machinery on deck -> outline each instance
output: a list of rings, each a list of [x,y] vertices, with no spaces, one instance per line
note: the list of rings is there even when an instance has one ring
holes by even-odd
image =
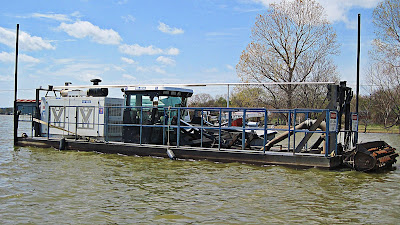
[[[346,82],[341,82],[340,85],[328,85],[328,98],[330,101],[326,109],[338,111],[333,113],[334,117],[338,122],[338,129],[336,133],[330,133],[329,143],[327,144],[328,148],[322,151],[319,147],[321,143],[326,141],[326,137],[324,134],[320,135],[307,152],[323,152],[328,151],[327,154],[337,154],[342,155],[343,165],[350,167],[359,171],[372,171],[390,168],[395,163],[399,154],[394,151],[397,150],[383,141],[377,141],[362,143],[358,143],[358,115],[350,112],[350,105],[353,95],[351,88],[346,87]],[[312,132],[318,128],[325,132],[327,125],[325,120],[326,115],[322,114],[315,120],[307,120],[296,126],[296,129],[305,129]],[[265,147],[268,151],[277,143],[293,135],[294,131],[286,131],[266,144]],[[293,152],[298,152],[302,151],[305,144],[311,137],[315,133],[308,133]],[[337,134],[343,134],[343,142],[337,139]],[[334,153],[335,145],[337,151]]]
[[[125,98],[108,98],[108,88],[97,84],[102,80],[94,79],[91,87],[85,92],[67,85],[60,88],[49,87],[39,106],[39,91],[36,92],[37,106],[34,120],[35,136],[45,136],[73,137],[77,140],[86,138],[106,144],[110,141],[146,145],[171,146],[205,149],[244,150],[263,152],[282,152],[293,153],[293,158],[297,155],[340,159],[342,165],[361,171],[370,171],[391,168],[399,154],[393,148],[383,141],[358,143],[358,116],[350,111],[350,103],[353,96],[351,88],[347,87],[345,82],[328,85],[328,94],[329,103],[325,109],[300,109],[278,110],[243,108],[187,108],[187,101],[193,94],[192,90],[175,86],[167,87],[163,85],[143,86],[126,86],[121,88]],[[274,113],[286,118],[287,122],[284,128],[274,128],[270,120]],[[60,92],[59,96],[48,96],[49,92]],[[287,140],[287,145],[281,144]],[[304,121],[297,121],[300,117]]]
[[[128,88],[127,87],[122,90],[125,94],[125,105],[123,123],[129,125],[123,127],[123,142],[149,144],[163,144],[170,143],[175,145],[214,148],[218,147],[227,149],[234,148],[241,148],[243,136],[245,140],[245,148],[248,149],[260,148],[264,142],[264,132],[258,132],[247,130],[242,137],[242,130],[235,127],[239,126],[242,127],[243,115],[235,120],[233,120],[233,110],[222,115],[222,112],[214,108],[190,108],[186,107],[188,98],[192,96],[193,92],[191,89],[169,87],[147,86]],[[270,140],[275,136],[276,131],[268,131],[266,137]],[[143,128],[139,125],[148,125]],[[167,129],[164,125],[170,125]],[[224,125],[222,120],[227,121]],[[223,127],[225,129],[217,129]],[[214,116],[215,121],[212,121]]]
[[[343,160],[344,164],[359,171],[370,171],[386,169],[391,168],[396,161],[396,158],[400,155],[394,151],[397,150],[383,141],[375,141],[373,142],[362,143],[356,145],[356,148],[351,151],[344,152],[343,156],[344,158]]]

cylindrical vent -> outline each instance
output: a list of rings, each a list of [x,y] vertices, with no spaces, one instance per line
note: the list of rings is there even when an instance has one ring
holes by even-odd
[[[92,85],[97,85],[103,80],[99,79],[93,79],[89,80],[94,84]]]
[[[62,97],[68,97],[68,94],[69,90],[61,90],[60,93]]]
[[[108,94],[108,88],[89,88],[87,92],[87,96],[98,97],[106,97]]]

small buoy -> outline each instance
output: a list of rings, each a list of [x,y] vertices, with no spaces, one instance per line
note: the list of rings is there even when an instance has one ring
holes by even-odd
[[[175,155],[173,151],[171,149],[167,149],[167,154],[170,159],[174,160],[175,159]]]
[[[64,137],[60,140],[59,149],[60,150],[65,150],[66,146],[66,141]]]
[[[29,136],[25,133],[22,133],[22,138],[27,138]]]

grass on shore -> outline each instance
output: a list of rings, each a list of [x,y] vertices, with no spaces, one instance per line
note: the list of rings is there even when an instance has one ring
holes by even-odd
[[[373,125],[368,125],[366,131],[368,133],[384,133],[399,134],[400,132],[399,126],[394,126],[390,128],[387,129],[383,126],[385,125],[381,125],[371,124]],[[363,124],[359,124],[359,131],[360,133],[364,132],[365,128],[365,125]]]

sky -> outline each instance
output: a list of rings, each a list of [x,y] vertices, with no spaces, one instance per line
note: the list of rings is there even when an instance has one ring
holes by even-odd
[[[16,23],[20,25],[18,68],[18,99],[34,99],[34,88],[45,87],[49,85],[60,86],[68,81],[75,85],[90,85],[90,79],[100,78],[104,81],[100,84],[156,84],[240,82],[235,67],[239,60],[241,53],[251,41],[251,30],[254,25],[256,16],[265,13],[270,3],[280,0],[145,0],[56,0],[22,0],[10,1],[0,0],[5,2],[0,9],[0,107],[12,107],[14,96],[15,53]],[[346,80],[350,86],[354,86],[356,82],[357,44],[357,14],[361,13],[361,84],[364,84],[366,68],[369,64],[368,52],[371,48],[371,43],[375,36],[372,21],[372,12],[380,1],[374,0],[318,0],[325,9],[329,20],[337,33],[337,39],[340,46],[340,53],[333,57],[338,69],[341,80]],[[219,90],[201,90],[194,93],[204,92],[222,94]],[[116,97],[123,97],[119,91]]]

